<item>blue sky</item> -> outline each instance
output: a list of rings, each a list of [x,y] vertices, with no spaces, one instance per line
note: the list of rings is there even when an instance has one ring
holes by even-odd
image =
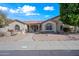
[[[60,11],[59,7],[60,7],[58,3],[0,3],[0,10],[6,13],[4,14],[7,14],[7,17],[12,19],[16,19],[24,21],[26,21],[37,20],[35,21],[43,20],[43,21],[48,19],[59,15]]]

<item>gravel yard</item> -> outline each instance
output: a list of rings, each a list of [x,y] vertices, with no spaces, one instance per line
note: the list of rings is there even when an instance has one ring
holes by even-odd
[[[33,39],[36,41],[62,41],[75,40],[79,40],[79,34],[70,34],[66,35],[56,34],[37,34],[35,35],[34,35]]]
[[[12,36],[8,36],[0,37],[0,42],[12,42],[13,40],[13,42],[25,40],[26,41],[30,41],[28,40],[33,41],[64,41],[75,40],[79,40],[79,34],[71,34],[67,35],[55,34],[36,34],[32,33],[28,33],[26,34],[20,34]]]
[[[23,35],[25,34],[17,34],[19,35],[9,36],[0,37],[0,42],[14,42],[24,39],[27,35],[28,34]]]

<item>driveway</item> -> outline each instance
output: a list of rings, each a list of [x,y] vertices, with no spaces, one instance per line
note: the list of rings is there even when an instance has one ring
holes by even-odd
[[[79,50],[79,40],[69,40],[63,41],[65,40],[59,40],[61,41],[56,40],[52,41],[54,40],[50,41],[49,39],[49,41],[45,41],[44,39],[44,41],[34,40],[33,37],[37,34],[31,33],[26,33],[28,34],[25,34],[21,35],[23,34],[19,35],[10,37],[3,37],[1,38],[0,36],[0,50]],[[44,38],[46,37],[41,37]],[[55,38],[54,37],[54,39],[55,39]],[[66,38],[65,37],[65,39],[66,39]]]

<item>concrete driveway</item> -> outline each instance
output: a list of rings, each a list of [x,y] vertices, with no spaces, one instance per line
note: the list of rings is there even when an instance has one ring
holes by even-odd
[[[79,50],[79,40],[74,40],[76,41],[73,40],[67,41],[61,40],[63,41],[56,41],[58,40],[54,41],[37,41],[33,39],[34,35],[37,35],[33,33],[28,33],[23,35],[22,34],[20,35],[9,37],[4,37],[0,38],[0,50]],[[43,36],[42,38],[44,38]]]

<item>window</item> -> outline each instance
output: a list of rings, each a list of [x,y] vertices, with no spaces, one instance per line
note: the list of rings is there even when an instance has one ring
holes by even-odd
[[[19,30],[18,31],[20,30],[20,26],[19,25],[15,25],[15,30]]]
[[[52,25],[53,24],[50,23],[46,24],[45,28],[47,29],[45,30],[52,30]]]

